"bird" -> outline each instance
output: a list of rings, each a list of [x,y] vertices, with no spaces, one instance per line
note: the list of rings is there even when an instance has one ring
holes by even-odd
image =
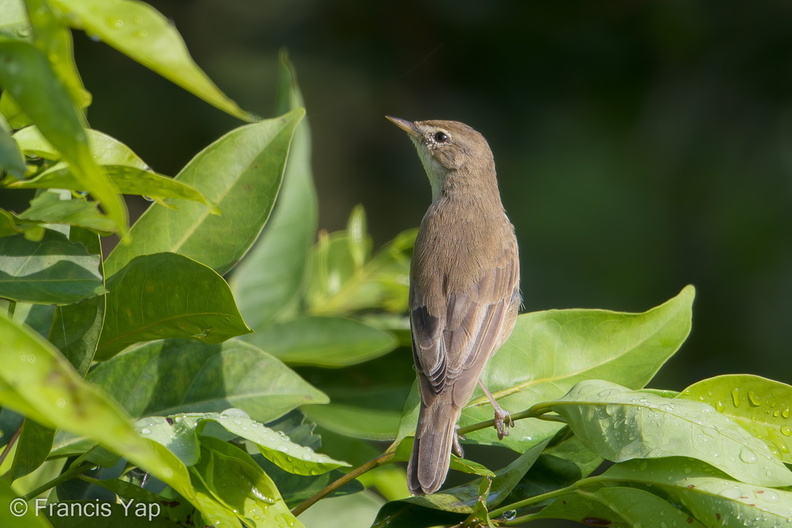
[[[385,116],[408,135],[416,148],[432,188],[432,202],[422,220],[416,238],[410,270],[409,309],[413,356],[421,401],[418,422],[407,470],[408,488],[413,495],[432,494],[441,487],[447,476],[452,448],[462,457],[462,451],[457,436],[457,422],[478,383],[495,408],[495,425],[499,438],[503,438],[513,424],[508,413],[500,407],[479,378],[489,358],[501,347],[513,330],[522,299],[519,284],[519,252],[514,228],[507,216],[499,192],[493,155],[485,138],[468,125],[456,121],[432,120],[411,122],[400,118]]]

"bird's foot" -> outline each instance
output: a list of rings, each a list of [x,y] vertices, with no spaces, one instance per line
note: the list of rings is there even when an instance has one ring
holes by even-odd
[[[514,423],[509,412],[504,410],[500,406],[496,406],[494,414],[494,425],[499,439],[502,439],[510,434],[510,427],[514,427]]]
[[[456,431],[458,431],[460,427],[458,424],[455,428],[455,434],[453,436],[453,450],[460,458],[464,458],[464,451],[461,444],[460,440],[464,440],[465,439],[464,435],[459,435]]]

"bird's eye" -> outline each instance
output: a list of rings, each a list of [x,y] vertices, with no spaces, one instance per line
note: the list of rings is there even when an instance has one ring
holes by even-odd
[[[441,131],[434,133],[434,140],[439,143],[446,143],[450,138],[447,134]]]

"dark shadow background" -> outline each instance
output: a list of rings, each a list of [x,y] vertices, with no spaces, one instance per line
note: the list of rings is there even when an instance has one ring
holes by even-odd
[[[384,243],[401,230],[418,225],[431,196],[422,168],[406,136],[382,118],[386,114],[412,119],[459,119],[486,135],[495,154],[504,202],[521,241],[525,310],[586,306],[639,312],[667,300],[689,282],[698,287],[692,338],[651,385],[673,389],[722,373],[749,372],[792,383],[792,4],[781,2],[620,1],[616,0],[555,2],[451,0],[385,2],[297,0],[149,0],[175,22],[197,62],[240,106],[266,117],[273,116],[277,51],[285,46],[297,68],[313,129],[315,178],[319,190],[322,228],[341,229],[353,204],[364,203],[376,246]],[[240,123],[103,45],[75,35],[78,66],[95,100],[88,113],[91,125],[124,141],[157,171],[173,175],[203,147]]]

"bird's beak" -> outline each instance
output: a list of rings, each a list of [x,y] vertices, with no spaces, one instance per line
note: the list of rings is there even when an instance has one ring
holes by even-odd
[[[421,136],[421,134],[415,124],[415,123],[400,118],[389,116],[384,116],[398,127],[406,132],[411,136],[416,138]]]

